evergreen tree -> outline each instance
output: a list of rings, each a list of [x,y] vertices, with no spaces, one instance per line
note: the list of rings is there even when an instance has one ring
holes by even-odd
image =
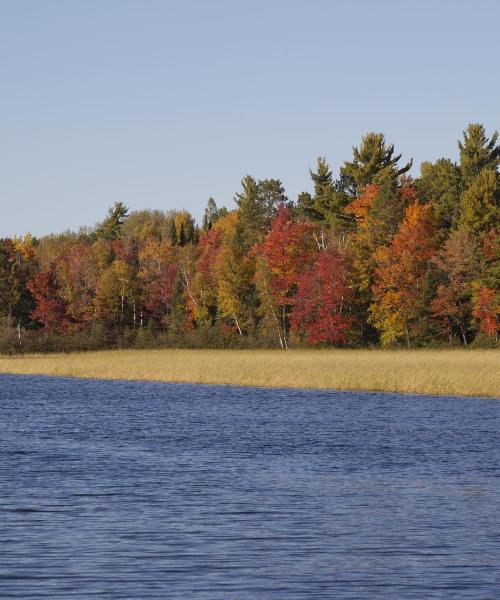
[[[405,211],[409,205],[417,201],[417,193],[415,189],[410,186],[406,186],[395,188],[390,180],[386,180],[385,183],[378,186],[378,190],[371,209],[371,216],[374,227],[375,237],[381,245],[387,244],[392,236],[396,233],[404,217]]]
[[[408,172],[412,165],[412,160],[401,168],[397,166],[402,154],[394,155],[394,145],[387,145],[383,134],[371,132],[364,136],[359,149],[353,146],[353,160],[345,162],[341,169],[341,175],[352,183],[352,191],[356,196],[368,185],[372,183],[383,184],[390,182],[395,186],[400,176]]]
[[[308,221],[321,221],[322,215],[314,209],[314,200],[312,195],[308,192],[302,192],[298,195],[297,202],[297,210],[299,215],[301,219]]]
[[[288,200],[282,182],[278,179],[265,179],[258,181],[257,190],[259,205],[264,216],[267,231],[270,229],[271,223],[276,216],[280,206],[287,204]]]
[[[346,216],[343,210],[350,198],[348,191],[347,179],[343,176],[337,181],[333,180],[332,172],[327,162],[325,157],[318,157],[316,170],[309,169],[310,176],[314,185],[314,196],[306,192],[299,195],[297,206],[300,214],[303,219],[318,223],[330,225],[335,225],[346,220]]]
[[[185,245],[186,241],[186,237],[183,223],[182,222],[180,226],[179,239],[179,246],[183,247]]]
[[[446,237],[451,229],[457,224],[460,210],[460,187],[461,183],[460,168],[450,160],[445,158],[440,158],[435,163],[423,162],[421,166],[421,174],[415,184],[423,200],[432,203],[438,232],[438,237],[442,239]]]
[[[317,169],[314,173],[310,168],[309,173],[314,185],[314,196],[317,201],[323,199],[327,200],[333,194],[333,182],[332,173],[325,157],[318,157],[317,162]]]
[[[316,171],[309,170],[310,176],[314,185],[314,193],[312,209],[310,215],[312,221],[327,221],[329,216],[335,211],[335,198],[332,173],[325,157],[318,157]]]
[[[235,195],[235,201],[239,208],[239,219],[243,244],[247,251],[255,242],[261,240],[269,230],[272,222],[276,215],[279,207],[287,203],[287,198],[280,180],[276,179],[268,179],[256,181],[252,176],[246,176],[242,181],[243,190]]]
[[[497,173],[490,169],[485,169],[480,172],[470,181],[470,185],[463,193],[461,198],[459,227],[478,234],[484,233],[496,227],[500,221],[500,194],[499,177]]]
[[[215,223],[218,219],[220,215],[219,216],[219,211],[216,204],[214,199],[211,197],[208,199],[207,206],[205,209],[202,224],[202,231],[208,231]]]
[[[115,240],[121,237],[122,230],[122,226],[128,215],[128,208],[121,202],[116,202],[114,206],[109,208],[107,218],[96,228],[95,235],[96,237],[111,241]]]
[[[500,145],[497,144],[498,136],[497,130],[492,134],[491,139],[487,137],[483,124],[475,124],[469,124],[467,128],[463,133],[463,142],[459,141],[458,143],[460,154],[460,168],[463,186],[468,187],[476,176],[484,169],[491,170],[497,172],[500,162]]]
[[[173,221],[174,221],[175,235],[173,243],[175,245],[183,246],[189,243],[196,243],[198,238],[198,231],[192,216],[188,211],[184,210],[180,211],[175,211]]]
[[[14,266],[12,259],[12,245],[10,240],[0,240],[0,319],[10,326],[14,311],[20,300],[20,286],[16,280]]]
[[[174,218],[172,218],[170,222],[170,224],[169,239],[174,247],[177,243],[177,232]]]

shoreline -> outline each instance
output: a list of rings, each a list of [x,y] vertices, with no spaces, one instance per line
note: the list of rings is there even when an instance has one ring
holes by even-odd
[[[425,395],[500,398],[500,350],[465,350],[461,349],[441,350],[335,350],[215,350],[156,349],[152,350],[106,350],[86,353],[0,356],[0,374],[39,375],[107,380],[165,382],[183,384],[229,385],[243,387],[278,388],[359,392],[420,394]]]
[[[102,378],[90,376],[62,375],[53,375],[42,373],[13,373],[0,371],[0,379],[2,376],[21,377],[38,377],[40,378],[85,381],[127,383],[145,383],[161,385],[217,387],[226,388],[234,388],[246,390],[269,390],[315,392],[326,392],[346,394],[376,394],[404,396],[415,396],[425,398],[432,398],[443,399],[452,398],[486,400],[500,400],[500,395],[495,395],[445,394],[414,392],[409,392],[352,388],[354,389],[344,389],[325,387],[303,387],[260,385],[254,385],[231,383],[207,383],[196,381],[183,381],[148,379]]]

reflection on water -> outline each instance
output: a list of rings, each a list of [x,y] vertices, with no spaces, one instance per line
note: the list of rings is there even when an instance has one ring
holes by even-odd
[[[88,381],[0,375],[0,598],[219,599],[260,600],[264,599],[377,598],[500,598],[500,448],[499,443],[500,403],[491,400],[430,398],[379,394],[271,390],[185,385]]]

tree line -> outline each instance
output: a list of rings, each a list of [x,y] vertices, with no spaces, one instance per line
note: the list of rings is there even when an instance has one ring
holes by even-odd
[[[410,177],[411,162],[405,163],[381,133],[368,133],[335,177],[326,159],[321,156],[310,173],[313,189],[290,201],[280,180],[244,177],[234,198],[236,207],[230,210],[209,199],[200,227],[186,210],[129,210],[120,201],[110,208],[105,219],[93,228],[51,236],[0,239],[0,351],[9,351],[168,345],[255,347],[270,346],[285,348],[298,345],[411,347],[438,344],[497,345],[500,328],[500,147],[496,131],[489,138],[482,124],[470,124],[458,144],[459,162],[444,158],[422,164],[419,177]]]

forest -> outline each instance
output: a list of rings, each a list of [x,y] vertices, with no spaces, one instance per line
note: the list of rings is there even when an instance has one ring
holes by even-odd
[[[283,348],[312,346],[405,348],[439,346],[498,347],[500,327],[500,151],[497,131],[489,135],[482,124],[469,124],[458,144],[458,162],[445,158],[422,163],[418,178],[409,176],[413,161],[405,162],[381,133],[367,133],[335,176],[326,158],[320,157],[310,170],[311,189],[289,200],[280,179],[243,178],[232,209],[221,207],[210,197],[201,225],[186,210],[130,210],[118,201],[95,227],[37,238],[29,236],[0,239],[0,353],[83,350],[129,347]]]

